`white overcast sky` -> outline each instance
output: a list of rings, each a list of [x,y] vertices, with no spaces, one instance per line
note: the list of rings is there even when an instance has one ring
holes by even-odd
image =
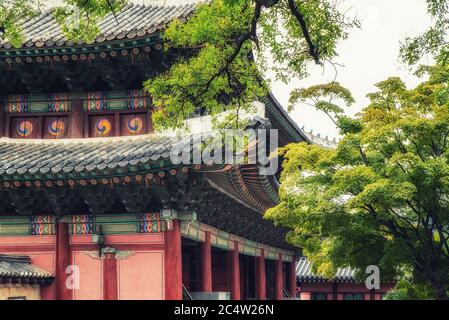
[[[338,47],[339,56],[334,61],[345,65],[338,70],[337,80],[352,92],[357,103],[347,110],[353,115],[366,106],[368,101],[366,94],[375,91],[375,84],[391,76],[399,76],[406,82],[409,87],[413,87],[420,82],[398,59],[400,42],[408,35],[413,36],[425,31],[431,22],[426,13],[426,0],[345,0],[345,7],[351,7],[350,16],[356,14],[362,25],[362,29],[354,29],[350,34],[348,39],[341,42]],[[300,127],[304,126],[307,131],[312,129],[314,133],[319,133],[323,136],[337,137],[337,130],[330,120],[309,106],[300,105],[290,114]],[[291,81],[292,84],[274,83],[272,87],[273,95],[286,107],[288,103],[289,92],[294,88],[305,87],[315,84],[325,83],[334,80],[335,70],[330,66],[326,66],[324,74],[321,67],[312,66],[311,76],[305,79]]]

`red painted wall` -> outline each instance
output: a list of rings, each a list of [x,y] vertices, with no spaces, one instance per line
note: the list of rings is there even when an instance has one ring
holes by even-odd
[[[93,257],[84,251],[74,251],[72,254],[72,260],[73,264],[77,266],[80,272],[79,275],[79,288],[72,291],[74,300],[98,300],[103,298],[103,264],[100,258],[96,257]]]
[[[120,259],[117,261],[118,277],[118,300],[159,300],[164,299],[164,251],[158,251],[150,250],[148,251],[140,251],[128,258],[124,259]]]

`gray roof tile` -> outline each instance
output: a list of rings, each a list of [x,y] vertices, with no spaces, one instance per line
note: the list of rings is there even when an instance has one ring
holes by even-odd
[[[143,36],[154,33],[165,28],[168,23],[177,18],[183,19],[193,12],[196,5],[195,3],[180,5],[161,6],[153,5],[139,5],[131,2],[116,14],[116,19],[112,13],[105,16],[98,24],[100,29],[100,33],[93,43],[99,43],[127,38],[143,37]],[[24,43],[23,48],[39,47],[68,46],[73,45],[73,41],[68,40],[63,32],[59,24],[54,17],[53,13],[54,9],[50,9],[38,16],[22,24],[22,32],[24,39]],[[0,49],[9,49],[13,46],[2,38],[2,34],[0,31]],[[80,45],[85,44],[81,41]]]
[[[6,138],[0,139],[0,178],[8,180],[7,175],[23,175],[63,173],[103,170],[107,168],[121,168],[129,165],[146,164],[153,161],[168,160],[173,146],[179,141],[177,137],[151,134],[134,137],[120,137],[108,138],[52,140],[18,140]]]

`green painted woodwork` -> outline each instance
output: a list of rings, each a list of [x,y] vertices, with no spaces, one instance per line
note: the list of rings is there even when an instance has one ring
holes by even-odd
[[[130,49],[161,43],[162,41],[160,33],[156,33],[146,37],[136,40],[123,39],[122,41],[110,42],[106,44],[96,45],[85,45],[65,47],[59,47],[36,49],[31,50],[27,49],[17,49],[13,48],[9,50],[0,51],[0,58],[31,57],[54,55],[92,53],[97,53],[116,50]]]
[[[138,227],[138,222],[136,215],[122,214],[116,215],[99,215],[95,216],[95,225],[101,225],[103,234],[107,235],[120,234],[130,234],[137,233]],[[27,217],[18,217],[0,216],[0,236],[24,236],[29,235],[29,228],[30,224]],[[72,224],[71,220],[72,216],[64,216],[60,217],[60,221]],[[162,222],[162,231],[166,230],[165,222]],[[73,233],[73,229],[69,227],[70,233]]]
[[[0,236],[15,236],[28,235],[28,224],[24,225],[18,224],[6,224],[0,223]]]
[[[257,251],[255,247],[251,247],[251,246],[244,245],[242,250],[241,253],[252,256],[257,256]]]
[[[106,91],[106,98],[108,105],[108,110],[128,110],[128,103],[129,99],[128,95],[128,91]],[[30,95],[25,95],[28,99],[28,112],[21,112],[25,114],[30,113],[53,112],[48,110],[49,99],[47,94],[32,94]],[[88,110],[87,104],[88,104],[88,92],[71,92],[67,93],[63,93],[67,96],[67,100],[59,100],[66,103],[68,108],[64,111],[71,111],[71,105],[73,100],[83,100],[83,106],[84,110]],[[143,102],[145,98],[147,107],[150,107],[150,100],[143,90],[140,90],[138,99]],[[9,99],[10,97],[12,98],[18,95],[11,95],[3,98],[4,108],[5,112],[12,112],[8,109]],[[143,108],[138,108],[134,110],[146,110]]]
[[[278,259],[279,255],[277,252],[273,251],[268,251],[264,254],[266,254],[266,258],[269,259],[275,260]]]
[[[217,236],[215,237],[215,241],[212,242],[212,246],[216,246],[215,247],[227,250],[229,250],[231,249],[230,242],[228,239],[225,239],[221,237]]]

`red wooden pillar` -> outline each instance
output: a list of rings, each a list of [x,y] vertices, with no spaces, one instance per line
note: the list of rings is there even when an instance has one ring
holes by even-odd
[[[239,251],[239,246],[238,241],[234,241],[234,248],[235,249],[228,251],[228,262],[229,260],[228,266],[230,267],[229,278],[231,297],[232,300],[241,300],[240,276],[240,272]]]
[[[296,297],[297,286],[296,279],[296,259],[294,256],[292,262],[289,263],[290,270],[289,271],[289,288],[291,296],[294,298]]]
[[[117,267],[117,261],[114,253],[106,253],[103,261],[104,265],[103,290],[104,300],[118,300]]]
[[[64,222],[58,222],[56,229],[56,257],[55,284],[56,300],[72,300],[72,288],[69,288],[66,283],[69,276],[79,276],[66,274],[67,267],[71,264],[71,255],[69,235],[68,223]]]
[[[165,299],[170,300],[182,300],[182,258],[181,235],[180,226],[178,220],[173,220],[173,227],[171,231],[167,230],[165,233],[165,273],[164,277],[165,281]]]
[[[283,298],[283,268],[282,253],[281,255],[280,253],[278,258],[275,262],[275,300],[282,300]]]
[[[265,258],[264,249],[261,249],[260,256],[256,257],[256,268],[255,266],[256,272],[256,299],[261,300],[266,300],[266,284],[265,263]]]
[[[83,105],[83,101],[81,100],[74,100],[71,107],[72,111],[70,117],[70,138],[83,138],[84,134],[84,124]]]
[[[212,265],[211,261],[212,249],[211,244],[210,233],[206,231],[205,234],[205,241],[201,243],[201,255],[200,259],[201,267],[200,273],[201,272],[200,278],[201,288],[200,287],[201,292],[212,292]]]

